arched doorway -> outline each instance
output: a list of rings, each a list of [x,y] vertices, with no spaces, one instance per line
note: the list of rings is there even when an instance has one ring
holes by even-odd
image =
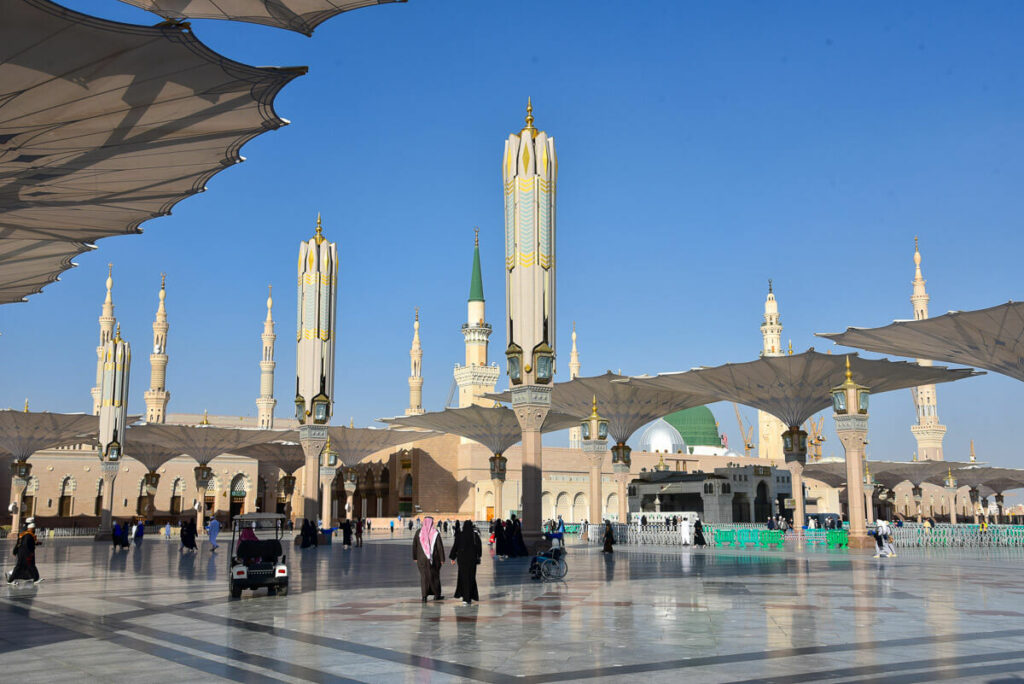
[[[404,476],[400,490],[399,505],[399,512],[404,515],[408,516],[412,514],[413,510],[413,496],[414,486],[412,474],[407,474]]]
[[[609,519],[616,519],[618,515],[618,498],[617,493],[613,493],[609,494],[606,500],[606,505],[605,509],[607,513],[605,517]]]
[[[738,492],[733,495],[732,504],[732,511],[733,515],[732,522],[737,523],[752,522],[751,518],[750,501],[745,493]]]
[[[64,478],[61,484],[60,492],[58,502],[58,517],[71,517],[73,514],[73,497],[76,486],[75,480],[69,475]]]
[[[104,482],[102,478],[98,478],[96,494],[94,504],[94,511],[93,515],[98,517],[102,515],[104,487]]]
[[[772,515],[771,506],[771,502],[768,492],[768,484],[763,480],[758,483],[756,490],[756,495],[754,503],[754,522],[765,522]]]
[[[26,487],[25,493],[23,497],[23,518],[32,517],[35,515],[35,507],[36,497],[38,493],[39,486],[39,482],[37,477],[33,475],[29,477],[28,485]]]
[[[229,521],[237,515],[244,514],[245,500],[248,489],[248,483],[246,477],[242,474],[237,474],[231,481],[229,494],[230,498]]]
[[[563,520],[568,520],[571,514],[570,509],[570,500],[569,495],[565,492],[560,492],[556,498],[555,515],[558,516],[562,516]]]
[[[180,515],[182,511],[184,492],[184,481],[179,477],[172,482],[169,512],[173,515]]]
[[[494,510],[494,494],[490,491],[486,491],[482,497],[483,509],[483,519],[489,522],[495,518],[496,514]]]
[[[570,520],[573,522],[580,522],[588,513],[587,503],[585,495],[582,493],[577,493],[574,498],[570,515]]]

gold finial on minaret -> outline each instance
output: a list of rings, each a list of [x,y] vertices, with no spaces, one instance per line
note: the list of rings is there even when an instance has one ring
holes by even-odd
[[[120,328],[120,323],[118,322],[116,326],[115,337],[115,342],[121,341]]]
[[[350,416],[350,423],[349,428],[354,428],[354,418]]]
[[[316,233],[315,238],[318,245],[322,243],[325,239],[323,235],[322,228],[321,214],[318,211],[316,229]]]
[[[474,227],[474,242],[475,246],[479,246],[479,229],[478,227]]]
[[[793,349],[792,342],[793,341],[789,340],[788,345],[788,354],[791,355],[793,354]]]
[[[852,374],[849,355],[846,355],[845,362],[845,379],[847,383],[852,383]]]
[[[533,113],[532,100],[528,95],[527,114],[525,118],[526,129],[535,130],[533,125],[534,121]]]
[[[165,289],[166,275],[166,273],[162,271],[161,276],[161,290]]]
[[[272,321],[272,308],[273,304],[272,293],[272,285],[268,283],[268,297],[266,301],[267,315],[266,321]]]
[[[769,294],[773,294],[773,280],[769,277],[768,282]]]
[[[203,417],[203,418],[200,424],[201,425],[210,425],[210,423],[208,419],[208,410],[204,408]]]
[[[414,309],[415,313],[415,317],[414,318],[415,322],[418,322],[419,320],[418,311],[418,307],[415,307]]]
[[[592,412],[591,417],[598,417],[597,409],[597,405],[596,394],[593,395],[592,404]]]
[[[26,398],[24,403],[24,407],[23,412],[28,414],[29,410],[29,400],[30,399]]]

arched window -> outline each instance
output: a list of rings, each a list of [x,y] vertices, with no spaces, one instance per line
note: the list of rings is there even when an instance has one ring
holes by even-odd
[[[411,474],[407,474],[403,482],[402,495],[406,497],[413,497],[413,479]]]
[[[104,491],[104,482],[102,478],[98,478],[94,508],[94,516],[102,516],[103,499]]]
[[[69,517],[73,515],[73,497],[76,486],[75,480],[69,475],[62,480],[58,502],[58,516],[63,517]]]
[[[184,491],[184,483],[181,477],[175,479],[172,485],[170,504],[170,513],[176,515],[181,514]]]

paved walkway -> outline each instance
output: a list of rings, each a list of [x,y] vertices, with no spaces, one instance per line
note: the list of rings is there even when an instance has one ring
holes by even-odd
[[[1018,681],[1024,670],[1024,554],[1019,550],[907,551],[888,561],[837,551],[688,550],[620,547],[612,557],[586,546],[570,548],[567,582],[544,584],[528,580],[526,559],[499,562],[486,555],[478,573],[482,602],[469,608],[454,600],[421,604],[408,539],[374,542],[346,552],[339,546],[289,553],[293,584],[287,598],[246,593],[240,601],[228,598],[225,550],[179,555],[176,544],[150,538],[139,550],[118,553],[90,541],[50,541],[39,550],[43,585],[0,589],[0,680],[8,682],[204,682],[228,680],[254,682],[531,682],[591,681],[624,682],[845,682]],[[454,589],[455,569],[446,565],[442,577],[446,591]],[[0,557],[11,560],[10,543],[2,543]]]

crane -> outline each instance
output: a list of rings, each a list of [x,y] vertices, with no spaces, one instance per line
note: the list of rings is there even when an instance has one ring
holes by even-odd
[[[755,446],[753,442],[753,437],[754,427],[752,426],[748,429],[746,429],[744,424],[737,404],[734,401],[733,404],[740,432],[744,450],[744,455],[749,458]]]

